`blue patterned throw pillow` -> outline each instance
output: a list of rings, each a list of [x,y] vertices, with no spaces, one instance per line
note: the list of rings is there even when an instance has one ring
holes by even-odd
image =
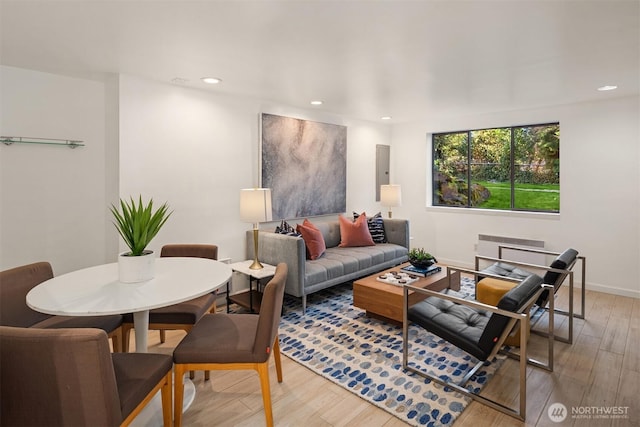
[[[374,243],[387,243],[387,242],[382,215],[379,211],[378,213],[371,217],[367,217],[367,224]],[[361,215],[355,212],[353,212],[354,221]]]
[[[286,221],[282,220],[281,224],[278,226],[276,226],[275,233],[288,235],[291,236],[299,237],[302,235],[296,231],[293,227],[289,225]]]

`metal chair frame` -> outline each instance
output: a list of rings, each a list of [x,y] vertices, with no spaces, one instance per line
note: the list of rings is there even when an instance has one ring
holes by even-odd
[[[526,370],[527,364],[553,372],[554,334],[553,298],[550,298],[550,311],[548,327],[548,354],[546,363],[527,357],[527,336],[526,331],[529,326],[531,311],[527,309],[534,303],[544,290],[553,291],[553,285],[544,284],[524,305],[522,309],[517,312],[506,311],[493,306],[417,287],[410,285],[403,285],[403,369],[417,374],[450,388],[494,409],[520,420],[524,421],[526,417]],[[519,319],[520,333],[520,354],[506,352],[508,356],[519,360],[519,404],[517,409],[467,390],[464,386],[476,371],[486,363],[481,361],[467,373],[463,379],[457,384],[443,380],[435,375],[417,369],[409,365],[409,351],[408,338],[409,322],[408,317],[409,301],[408,297],[409,291],[422,293],[430,297],[436,297],[451,301],[455,303],[509,317],[509,321],[486,361],[492,360],[502,348],[504,341]]]
[[[569,311],[555,308],[555,314],[563,315],[568,317],[568,332],[566,337],[555,336],[556,341],[572,344],[573,340],[573,323],[574,318],[585,319],[586,267],[586,257],[578,255],[575,261],[564,269],[557,269],[540,265],[509,260],[502,257],[502,253],[503,249],[515,250],[520,251],[547,255],[558,256],[561,252],[556,252],[536,249],[505,245],[498,245],[498,258],[478,255],[475,256],[475,270],[466,270],[474,275],[477,284],[478,276],[491,277],[502,280],[518,282],[521,280],[480,272],[480,260],[496,262],[505,262],[512,265],[550,272],[560,273],[569,277]],[[580,313],[575,313],[574,306],[574,285],[575,281],[573,268],[579,259],[581,263],[581,309]],[[538,307],[542,310],[549,311],[551,307]],[[545,334],[536,330],[532,330],[533,333],[540,334]],[[554,295],[557,289],[554,288],[552,292]],[[532,324],[535,325],[539,318]],[[564,284],[564,279],[563,282],[558,288]]]

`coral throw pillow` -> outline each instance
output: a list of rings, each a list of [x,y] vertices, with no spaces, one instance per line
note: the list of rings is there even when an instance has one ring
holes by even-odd
[[[363,213],[353,222],[341,215],[339,217],[341,240],[340,247],[350,247],[371,246],[375,245],[368,227],[366,215]]]
[[[306,219],[305,219],[302,224],[297,224],[296,231],[301,234],[306,246],[307,258],[313,260],[317,259],[326,251],[326,245],[322,234],[315,225]]]

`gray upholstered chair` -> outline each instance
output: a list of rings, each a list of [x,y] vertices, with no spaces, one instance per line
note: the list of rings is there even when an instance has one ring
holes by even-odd
[[[160,330],[160,341],[165,343],[165,330],[183,330],[188,332],[199,319],[206,313],[215,312],[216,308],[216,293],[214,292],[191,300],[169,306],[151,310],[149,314],[149,330]],[[160,257],[193,257],[217,260],[218,254],[218,246],[209,244],[170,244],[162,247]],[[123,330],[124,342],[124,350],[128,352],[130,331],[133,327],[133,314],[126,314],[124,318]],[[180,282],[175,284],[180,287]]]
[[[0,272],[0,325],[5,326],[40,328],[96,328],[104,330],[112,340],[113,350],[118,353],[121,349],[123,316],[119,315],[97,316],[59,316],[40,313],[30,308],[26,303],[26,296],[30,290],[39,284],[54,277],[51,265],[47,262],[39,262],[17,267]]]
[[[0,326],[0,426],[127,426],[160,389],[162,394],[164,427],[171,426],[172,368],[172,358],[168,355],[144,353],[110,353],[107,334],[103,330],[89,328],[57,329],[24,328]]]
[[[550,310],[548,329],[548,359],[546,363],[528,358],[526,331],[529,325],[530,313],[529,308],[543,292],[551,289],[551,285],[543,285],[541,277],[532,274],[503,295],[496,307],[449,294],[442,294],[431,290],[409,285],[404,285],[403,322],[403,369],[416,373],[453,389],[473,399],[521,420],[526,418],[526,366],[529,364],[553,371],[553,310]],[[491,362],[504,345],[504,341],[518,320],[520,329],[520,353],[510,355],[519,359],[519,405],[517,409],[512,408],[467,389],[465,385],[475,372],[487,362]],[[475,357],[479,362],[464,377],[459,384],[449,382],[441,372],[431,373],[423,370],[419,355],[410,351],[409,340],[409,324],[417,325],[436,335]],[[424,300],[409,307],[409,291],[423,293],[429,297]],[[553,299],[549,305],[553,309]]]
[[[267,426],[273,426],[268,367],[269,359],[273,352],[276,367],[278,382],[282,382],[282,373],[278,333],[278,327],[281,315],[287,271],[287,264],[281,263],[276,266],[275,275],[264,288],[260,314],[208,314],[203,316],[174,350],[175,382],[175,425],[179,427],[182,421],[181,409],[183,404],[183,376],[187,370],[255,370],[259,373]]]

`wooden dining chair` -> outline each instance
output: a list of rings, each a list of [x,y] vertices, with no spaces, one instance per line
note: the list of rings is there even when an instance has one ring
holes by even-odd
[[[119,315],[95,316],[58,316],[38,312],[30,308],[26,302],[26,295],[36,286],[54,277],[51,265],[47,262],[38,262],[0,271],[0,325],[5,326],[40,328],[96,328],[104,330],[112,341],[114,353],[121,351],[123,333],[122,328],[123,316]]]
[[[260,314],[205,314],[174,350],[175,390],[174,408],[175,414],[175,426],[181,426],[184,387],[183,378],[186,371],[191,370],[256,370],[259,375],[267,426],[273,426],[273,417],[271,403],[268,367],[271,354],[273,352],[278,382],[282,382],[282,372],[278,333],[278,326],[280,322],[287,271],[287,264],[281,263],[276,266],[275,275],[264,288]]]
[[[165,330],[183,330],[188,332],[199,319],[205,314],[216,310],[216,291],[203,296],[184,302],[165,307],[149,310],[149,330],[160,330],[160,341],[165,343]],[[217,260],[218,254],[218,246],[209,244],[170,244],[162,247],[160,257],[191,257]],[[133,327],[133,316],[130,312],[124,316],[123,330],[124,344],[123,342],[124,351],[128,351],[130,331]],[[180,283],[175,283],[178,288]]]
[[[145,353],[110,353],[108,338],[104,331],[91,328],[51,329],[24,328],[0,326],[0,426],[46,426],[50,427],[101,426],[128,426],[160,389],[162,398],[163,426],[172,426],[172,359],[169,355]]]

